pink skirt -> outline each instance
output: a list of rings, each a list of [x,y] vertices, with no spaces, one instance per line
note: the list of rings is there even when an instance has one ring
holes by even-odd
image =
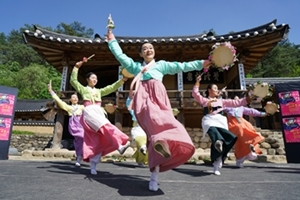
[[[110,123],[106,123],[100,127],[98,131],[96,131],[91,127],[90,127],[84,119],[84,114],[80,117],[80,121],[84,129],[83,156],[83,160],[89,163],[89,159],[101,153],[102,157],[109,153],[116,150],[121,146],[119,145],[125,145],[129,139],[129,137],[124,133],[117,128],[117,127]],[[96,120],[101,120],[99,119],[93,119]]]
[[[162,82],[154,79],[141,82],[137,91],[134,96],[133,106],[138,123],[147,134],[147,145],[149,164],[150,171],[153,171],[155,166],[160,166],[160,172],[166,171],[175,168],[180,165],[184,164],[187,160],[191,158],[195,151],[195,149],[191,139],[183,125],[174,117],[166,90]],[[158,141],[162,141],[167,142],[171,155],[168,159],[162,156],[154,150],[154,144]]]

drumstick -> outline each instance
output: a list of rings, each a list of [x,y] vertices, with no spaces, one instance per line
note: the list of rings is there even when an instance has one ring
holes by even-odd
[[[85,57],[83,58],[83,62],[87,62],[89,60],[96,55],[94,54],[92,55],[87,58]]]
[[[86,59],[88,60],[95,56],[95,54],[92,55]]]

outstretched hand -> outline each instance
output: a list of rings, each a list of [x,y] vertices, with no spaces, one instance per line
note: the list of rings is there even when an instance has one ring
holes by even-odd
[[[270,115],[266,112],[262,112],[262,117],[266,117]]]
[[[218,93],[219,97],[221,94],[222,96],[224,92],[225,94],[227,86],[223,87]]]
[[[207,72],[209,67],[211,66],[211,61],[207,60],[204,60],[203,65],[204,72],[205,70]]]
[[[82,66],[83,62],[84,61],[80,61],[76,63],[75,66],[75,67],[80,68]]]
[[[196,82],[200,82],[202,79],[202,77],[203,73],[201,73],[198,77],[197,75]]]
[[[107,40],[110,41],[114,39],[115,39],[115,37],[111,29],[108,29],[106,37]]]

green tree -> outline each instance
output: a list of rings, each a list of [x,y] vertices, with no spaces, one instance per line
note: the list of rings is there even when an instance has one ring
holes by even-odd
[[[94,30],[90,28],[87,29],[84,25],[83,27],[82,24],[76,21],[70,24],[67,24],[62,22],[58,25],[54,31],[60,33],[74,36],[90,38],[93,36],[94,32]]]
[[[295,77],[300,76],[300,50],[299,45],[295,45],[291,43],[288,41],[284,41],[280,43],[269,52],[264,57],[253,70],[250,71],[251,76],[256,77]]]
[[[53,88],[58,90],[61,78],[57,75],[55,76],[49,72],[49,69],[41,65],[35,64],[31,64],[31,65],[18,71],[15,82],[16,82],[16,86],[19,90],[19,98],[22,99],[43,99],[51,97],[49,96],[47,88],[47,83],[48,85],[50,79],[54,80]]]
[[[26,24],[18,30],[12,30],[7,36],[3,33],[0,33],[0,85],[3,85],[11,87],[15,87],[19,88],[18,99],[41,99],[50,98],[50,96],[47,87],[49,80],[52,80],[53,91],[60,91],[61,75],[54,67],[50,65],[30,46],[26,45],[22,37],[23,32],[26,30],[34,31],[35,29],[33,25]],[[65,34],[83,37],[92,37],[94,32],[92,28],[87,28],[77,21],[70,24],[60,23],[54,30],[50,27],[41,27],[47,30]]]
[[[10,72],[10,68],[9,70],[6,65],[0,64],[0,85],[2,85],[10,87],[16,87],[16,81],[15,83],[16,77],[16,73],[11,71]]]

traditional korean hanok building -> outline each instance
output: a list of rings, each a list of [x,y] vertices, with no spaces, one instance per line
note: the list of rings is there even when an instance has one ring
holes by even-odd
[[[52,119],[47,117],[50,113],[47,112],[51,112],[46,106],[48,102],[53,101],[51,100],[17,100],[15,108],[14,123],[13,130],[24,131],[35,132],[33,133],[49,134],[53,133],[54,120],[53,116]]]
[[[286,24],[276,24],[277,19],[270,22],[257,27],[242,31],[222,35],[204,34],[184,36],[144,37],[116,36],[119,43],[125,54],[137,61],[141,60],[139,53],[141,45],[146,42],[151,42],[154,46],[156,54],[156,60],[179,61],[179,62],[190,61],[197,59],[207,59],[213,45],[217,42],[229,41],[236,47],[239,61],[235,66],[224,72],[218,72],[218,70],[210,70],[201,83],[201,89],[205,89],[209,83],[216,83],[220,88],[227,86],[229,92],[240,92],[246,90],[245,78],[245,74],[251,70],[262,58],[265,54],[274,48],[282,39],[286,38],[290,27]],[[96,34],[94,38],[85,38],[55,33],[35,26],[35,31],[26,30],[23,34],[24,41],[40,54],[45,60],[56,68],[62,75],[61,91],[67,95],[74,91],[69,82],[70,74],[75,63],[90,55],[95,54],[93,58],[82,66],[79,71],[79,80],[82,84],[86,84],[85,75],[91,71],[97,74],[98,78],[98,82],[97,87],[103,87],[118,80],[120,72],[120,65],[108,48],[107,43],[105,39]],[[195,101],[191,95],[191,90],[195,81],[198,71],[186,73],[180,73],[176,75],[168,75],[164,77],[163,82],[167,89],[172,106],[180,110],[177,119],[187,127],[201,127],[202,110],[201,106]],[[107,103],[113,103],[117,105],[118,109],[113,116],[109,116],[110,120],[114,123],[120,122],[124,128],[131,126],[131,118],[125,106],[125,102],[130,84],[128,80],[122,89],[115,93],[103,98],[103,106]],[[56,125],[56,131],[58,135],[61,135],[64,120],[64,116],[57,116]]]

